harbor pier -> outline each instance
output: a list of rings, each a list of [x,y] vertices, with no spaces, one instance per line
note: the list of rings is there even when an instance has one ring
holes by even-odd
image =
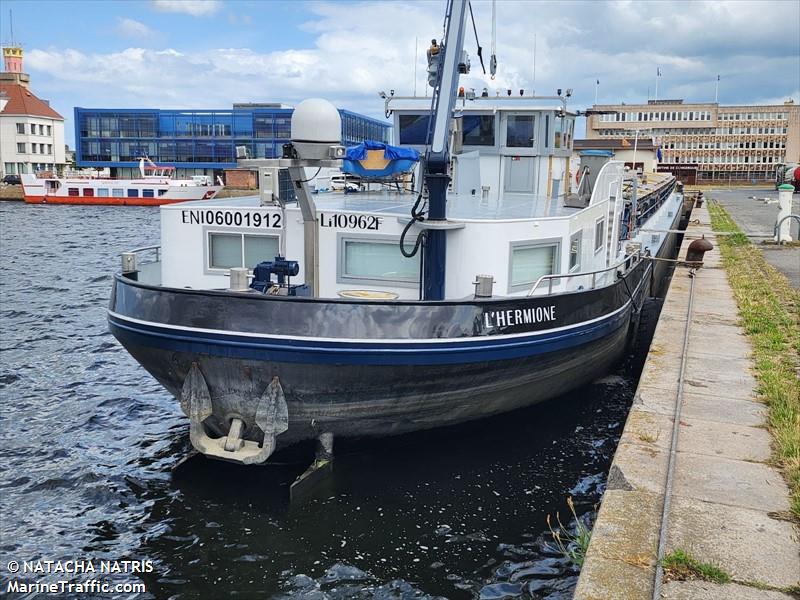
[[[678,259],[685,259],[691,242],[704,236],[716,249],[706,254],[702,268],[677,267],[667,295],[634,400],[609,473],[608,482],[576,591],[575,600],[640,599],[788,599],[797,597],[800,563],[797,523],[791,511],[789,490],[780,472],[772,465],[771,436],[766,427],[767,407],[756,398],[757,383],[750,341],[740,324],[738,309],[719,251],[707,207],[695,208]],[[689,576],[679,576],[682,568]]]

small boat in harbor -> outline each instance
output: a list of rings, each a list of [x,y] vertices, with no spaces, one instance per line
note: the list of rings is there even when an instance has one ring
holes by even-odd
[[[336,108],[319,98],[302,102],[292,116],[292,143],[284,146],[284,159],[241,160],[241,165],[259,170],[260,196],[162,206],[162,245],[123,254],[123,270],[115,275],[108,313],[109,329],[132,356],[178,399],[190,422],[190,441],[208,456],[249,464],[265,463],[276,447],[315,437],[328,454],[333,436],[378,437],[462,423],[552,399],[610,372],[635,334],[642,304],[665,275],[676,248],[676,226],[683,214],[683,196],[671,174],[646,173],[643,178],[601,152],[583,155],[576,189],[569,169],[575,116],[567,107],[569,92],[548,97],[469,95],[458,92],[467,1],[450,0],[444,41],[429,52],[436,83],[433,98],[386,98],[386,114],[393,117],[398,147],[371,142],[348,150],[339,145],[341,126]],[[306,182],[322,167],[415,182],[412,191],[401,185],[351,194],[312,194]],[[283,204],[276,188],[279,169],[288,169],[298,201]],[[156,252],[156,260],[146,261],[144,252]]]
[[[39,204],[123,205],[140,206],[155,206],[172,203],[196,200],[208,200],[214,198],[224,186],[214,185],[210,176],[205,175],[193,176],[187,179],[175,179],[175,167],[157,165],[142,157],[139,164],[140,177],[131,179],[117,179],[81,176],[53,177],[41,177],[29,174],[21,176],[25,202]]]

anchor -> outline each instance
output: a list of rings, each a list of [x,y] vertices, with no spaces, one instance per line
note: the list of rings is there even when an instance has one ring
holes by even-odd
[[[258,401],[255,413],[254,423],[264,434],[262,444],[242,438],[247,425],[241,417],[232,417],[227,437],[213,438],[207,434],[203,423],[213,412],[211,395],[207,384],[197,364],[193,362],[182,389],[180,400],[181,408],[190,420],[190,439],[193,446],[200,452],[212,457],[244,464],[259,464],[265,462],[274,451],[276,443],[276,437],[288,429],[288,409],[278,376],[274,377]]]

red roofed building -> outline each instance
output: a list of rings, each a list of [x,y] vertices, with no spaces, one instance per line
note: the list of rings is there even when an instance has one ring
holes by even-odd
[[[48,102],[37,97],[29,88],[30,76],[22,72],[22,49],[18,47],[3,47],[3,55],[5,72],[0,73],[0,170],[3,175],[33,173],[40,171],[62,172],[66,164],[64,136],[64,118],[50,106]]]

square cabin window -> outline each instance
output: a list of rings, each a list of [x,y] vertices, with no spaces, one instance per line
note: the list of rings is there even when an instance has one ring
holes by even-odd
[[[112,196],[115,197],[124,197],[124,190],[121,188],[113,188],[112,191]]]
[[[148,198],[152,198],[155,196],[154,191],[154,189],[143,189],[142,192],[142,197]]]
[[[68,196],[78,196],[80,195],[79,188],[75,188],[71,187],[69,188],[68,189]]]
[[[127,197],[134,198],[139,197],[139,193],[138,189],[129,189],[131,188],[127,189]]]
[[[84,188],[83,191],[83,196],[88,197],[93,197],[94,195],[94,189],[92,188]]]
[[[517,291],[529,288],[542,276],[554,274],[557,268],[559,244],[556,242],[547,244],[536,244],[518,243],[512,244],[510,267],[510,291]]]
[[[246,267],[251,269],[261,262],[273,260],[279,253],[279,237],[267,235],[247,235],[239,233],[225,233],[209,232],[208,237],[209,258],[208,265],[209,269],[228,269],[236,267]]]
[[[338,278],[340,282],[363,281],[368,281],[403,283],[417,283],[419,279],[420,267],[418,258],[407,258],[400,253],[399,240],[391,239],[357,239],[342,237],[340,242]]]
[[[599,251],[603,248],[605,240],[605,219],[599,219],[595,225],[595,242],[594,247],[595,253]]]
[[[272,261],[279,253],[279,239],[277,236],[257,235],[243,235],[244,262],[242,266],[245,266],[251,269],[261,262],[266,261]]]
[[[108,197],[109,195],[109,189],[107,188],[98,188],[97,191],[96,196],[99,197]]]
[[[570,237],[569,266],[570,272],[580,270],[582,238],[582,232],[577,232]]]
[[[216,269],[227,269],[235,267],[242,267],[242,234],[209,233],[209,268]]]
[[[462,118],[463,140],[463,145],[486,146],[495,146],[495,119],[494,115],[464,115]]]

